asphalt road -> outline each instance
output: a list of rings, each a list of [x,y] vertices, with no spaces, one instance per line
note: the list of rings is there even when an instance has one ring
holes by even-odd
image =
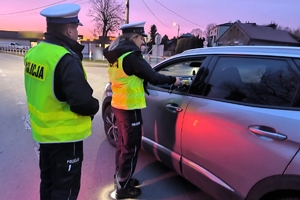
[[[0,200],[35,200],[39,199],[39,176],[37,144],[32,140],[28,118],[23,79],[23,58],[15,55],[0,53],[0,137]],[[93,133],[89,138],[84,141],[84,159],[82,173],[81,189],[78,200],[107,200],[112,199],[113,189],[114,157],[114,148],[110,146],[105,137],[101,114],[99,111],[93,121]],[[142,195],[138,198],[148,200],[152,199],[171,200],[214,200],[212,198],[165,166],[143,151],[140,151],[138,163],[134,177],[138,178],[141,183]],[[85,62],[88,80],[94,90],[94,95],[101,102],[103,90],[108,79],[105,66],[95,62]]]

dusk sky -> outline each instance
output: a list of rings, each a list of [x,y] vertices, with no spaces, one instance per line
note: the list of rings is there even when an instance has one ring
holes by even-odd
[[[299,23],[300,14],[299,10],[300,6],[300,0],[183,0],[130,0],[130,5],[129,18],[130,22],[146,21],[145,30],[148,33],[151,25],[156,24],[158,31],[161,35],[167,35],[171,38],[177,36],[178,26],[173,25],[174,22],[180,25],[180,34],[189,32],[194,29],[199,28],[202,30],[206,29],[207,24],[212,23],[220,24],[239,20],[242,22],[250,21],[261,25],[273,22],[285,27],[289,27],[293,29],[300,28],[300,21]],[[79,14],[79,17],[84,26],[79,28],[79,33],[91,38],[93,27],[92,19],[87,16],[87,11],[90,5],[87,0],[28,0],[24,1],[18,0],[1,0],[0,7],[0,30],[25,31],[45,31],[45,19],[39,13],[45,6],[58,3],[78,3],[82,8]],[[125,4],[125,0],[118,0],[120,2]]]

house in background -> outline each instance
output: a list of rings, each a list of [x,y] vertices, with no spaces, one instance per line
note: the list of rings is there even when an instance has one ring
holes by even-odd
[[[236,21],[217,41],[217,46],[233,46],[240,45],[271,46],[300,46],[300,42],[293,38],[289,32],[283,30],[279,30],[272,26],[258,25],[255,23],[243,23]]]
[[[44,33],[42,32],[24,31],[12,31],[0,30],[0,41],[3,42],[14,42],[20,45],[25,46],[30,46],[30,47],[34,46],[43,39]]]
[[[215,46],[217,45],[216,42],[220,37],[221,36],[231,27],[233,23],[229,22],[230,23],[226,23],[218,25],[211,29],[210,29],[209,33],[208,42],[208,46]]]
[[[189,33],[184,33],[186,34],[182,34],[178,39],[184,38],[188,38],[195,37],[193,34]]]
[[[170,56],[175,55],[175,51],[177,43],[177,39],[173,39],[175,38],[172,39],[167,41],[164,48],[164,56]]]
[[[3,42],[8,43],[6,42],[16,43],[19,45],[28,47],[28,48],[32,47],[36,45],[44,39],[44,32],[26,31],[14,31],[0,30],[0,43]],[[103,55],[102,51],[103,49],[100,44],[102,43],[104,44],[104,48],[110,44],[115,38],[114,36],[106,37],[100,37],[97,39],[84,39],[83,35],[78,35],[78,42],[85,46],[82,52],[84,58],[89,58],[93,57],[94,60],[101,60],[103,59]]]

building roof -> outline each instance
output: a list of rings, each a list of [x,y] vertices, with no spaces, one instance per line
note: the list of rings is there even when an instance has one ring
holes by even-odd
[[[217,25],[218,26],[230,26],[234,23],[229,22],[227,23],[225,23]]]
[[[185,38],[194,37],[194,35],[190,33],[184,33],[186,34],[182,34],[181,37],[181,38],[184,37]]]
[[[217,25],[210,29],[208,30],[210,31],[221,26],[229,26],[229,27],[233,25],[233,23],[229,22],[227,23],[225,23]]]
[[[0,30],[0,39],[18,39],[19,37],[18,31],[8,31]]]
[[[0,40],[3,39],[10,39],[15,40],[13,39],[24,40],[42,40],[44,36],[44,34],[43,32],[29,31],[10,31],[0,30]]]
[[[287,31],[275,29],[274,28],[265,26],[257,25],[254,23],[241,23],[237,22],[234,24],[236,24],[252,39],[268,41],[280,42],[285,43],[299,44],[299,42],[292,37]]]

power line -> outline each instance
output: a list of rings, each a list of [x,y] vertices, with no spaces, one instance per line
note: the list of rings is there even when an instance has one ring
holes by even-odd
[[[81,5],[87,3],[89,3],[89,1],[80,2],[84,0],[78,0],[71,3],[75,3]]]
[[[78,0],[71,3],[77,3],[83,0]]]
[[[151,10],[146,4],[144,1],[145,0],[142,0],[142,1],[148,9],[157,20],[166,27],[170,29],[172,29],[166,25],[159,19],[158,18]]]
[[[11,15],[15,14],[24,13],[26,12],[35,10],[47,7],[53,5],[66,1],[67,0],[64,0],[54,3],[39,7],[27,10],[21,11],[10,13],[0,14],[0,15],[4,16],[2,15]]]
[[[65,1],[67,0],[62,0],[64,1],[61,1],[47,5],[37,8],[30,9],[28,10],[20,11],[12,13],[0,14],[0,19],[3,20],[9,20],[14,19],[17,17],[15,16],[22,17],[29,17],[33,15],[35,15],[39,12],[40,8],[49,7],[47,6],[54,5]],[[71,3],[77,3],[79,5],[85,4],[90,2],[82,0],[78,0]],[[85,2],[82,2],[83,1]]]
[[[189,20],[183,17],[175,12],[171,10],[167,7],[162,4],[156,0],[155,0],[156,2],[171,12],[185,20],[193,24],[204,28],[204,27]]]
[[[23,18],[30,17],[34,15],[38,15],[37,14],[36,10],[35,12],[31,12],[16,14],[14,15],[0,16],[0,20],[8,20],[12,19],[16,20],[16,18],[21,18],[21,17]]]

